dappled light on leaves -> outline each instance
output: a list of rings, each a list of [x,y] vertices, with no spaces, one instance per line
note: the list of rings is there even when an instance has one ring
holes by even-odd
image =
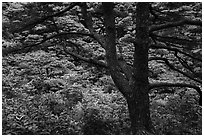
[[[151,2],[147,3],[133,2],[114,2],[107,3],[95,2],[2,2],[2,134],[7,135],[135,135],[148,135],[152,134],[165,135],[202,135],[202,34],[202,2]]]

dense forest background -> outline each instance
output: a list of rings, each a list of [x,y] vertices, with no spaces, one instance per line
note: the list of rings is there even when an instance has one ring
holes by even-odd
[[[198,2],[174,3],[103,3],[70,3],[60,2],[54,3],[36,2],[3,2],[2,7],[2,128],[2,133],[6,135],[118,135],[143,134],[176,135],[202,135],[202,94],[201,90],[202,78],[202,18],[202,4]]]

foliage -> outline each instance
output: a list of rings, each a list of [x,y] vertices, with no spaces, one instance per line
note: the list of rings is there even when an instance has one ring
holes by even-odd
[[[81,132],[90,133],[89,128],[95,120],[92,115],[95,115],[101,119],[95,118],[101,121],[107,121],[104,123],[108,123],[112,121],[116,121],[121,122],[124,114],[127,118],[127,110],[123,103],[124,99],[121,100],[122,96],[117,93],[113,93],[111,96],[103,93],[103,83],[107,82],[105,77],[101,78],[101,82],[95,85],[89,80],[92,73],[87,70],[84,72],[83,68],[77,67],[70,62],[61,60],[59,62],[57,58],[50,54],[43,51],[39,51],[28,54],[25,54],[7,57],[3,59],[3,128],[4,134],[84,134]],[[65,66],[62,70],[67,69],[59,74],[59,68],[51,71],[53,75],[46,75],[46,68],[54,67],[52,65]],[[100,124],[97,128],[100,135],[106,133],[106,129],[101,129]],[[108,133],[112,134],[120,134],[119,129],[113,129]],[[83,72],[83,76],[79,74]],[[95,134],[93,130],[91,134]],[[102,85],[99,87],[96,85]],[[82,125],[84,126],[82,131]],[[118,124],[118,128],[121,128]],[[111,123],[117,124],[116,122]]]
[[[102,45],[104,37],[106,33],[101,11],[101,3],[87,3],[87,11],[91,17],[93,25],[86,23],[79,3],[32,3],[27,2],[23,3],[19,2],[13,3],[2,3],[2,34],[3,38],[2,43],[3,56],[2,63],[2,132],[6,135],[32,135],[79,135],[83,134],[88,135],[120,135],[131,134],[131,125],[129,116],[127,103],[124,97],[119,91],[111,78],[106,65],[105,49]],[[149,68],[149,83],[161,82],[180,83],[188,83],[200,88],[202,80],[201,77],[202,71],[201,26],[188,24],[154,31],[155,27],[150,27]],[[198,103],[200,95],[194,89],[185,87],[181,88],[163,87],[156,87],[149,92],[150,102],[151,118],[157,134],[177,134],[182,135],[191,134],[196,135],[202,133],[201,112],[201,107]],[[134,43],[133,39],[135,34],[134,13],[136,8],[135,3],[115,3],[114,11],[116,16],[115,21],[117,35],[116,39],[117,55],[126,61],[129,66],[133,66]],[[201,21],[201,3],[158,3],[151,3],[150,25],[157,26],[156,29],[169,23],[177,23],[178,19],[183,19],[197,21]]]
[[[95,84],[90,78],[94,71],[89,69],[83,69],[82,66],[75,66],[68,61],[64,62],[51,54],[42,51],[38,51],[27,54],[20,54],[3,58],[3,111],[2,115],[3,123],[3,134],[35,134],[42,135],[57,134],[61,135],[70,134],[130,134],[130,127],[126,102],[121,94],[118,93],[116,88],[111,94],[104,93],[104,85],[112,85],[113,83],[109,76],[103,74]],[[195,99],[193,102],[193,96],[197,94],[194,91],[193,95],[186,95],[182,96],[182,100],[176,95],[157,96],[152,102],[151,108],[152,110],[152,118],[154,122],[156,130],[161,132],[157,134],[200,134],[200,130],[197,125],[198,124],[201,128],[201,123],[199,123],[201,117],[199,113],[201,107],[191,104],[195,104]],[[66,65],[67,72],[65,70],[61,76],[54,69],[52,77],[47,76],[44,69],[53,65],[53,64],[61,66]],[[179,125],[182,130],[177,131]],[[191,127],[193,123],[195,128]],[[166,104],[162,104],[163,100]]]
[[[158,132],[157,134],[178,135],[184,135],[199,134],[203,131],[201,131],[202,127],[202,117],[201,113],[202,109],[196,102],[197,102],[196,97],[197,96],[195,92],[191,91],[187,93],[181,89],[177,89],[177,93],[175,94],[168,94],[168,93],[158,96],[157,95],[151,103],[151,109],[152,113],[151,114],[152,118],[155,128]]]

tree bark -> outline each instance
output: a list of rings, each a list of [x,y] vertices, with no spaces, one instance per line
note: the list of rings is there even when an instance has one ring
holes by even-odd
[[[113,9],[115,4],[111,3],[103,3],[104,19],[104,23],[106,31],[106,38],[105,42],[106,46],[106,59],[108,68],[110,72],[112,78],[115,84],[126,99],[128,104],[129,116],[130,116],[131,124],[132,134],[148,134],[152,133],[152,126],[150,117],[149,102],[149,97],[148,92],[149,88],[148,75],[148,53],[149,35],[148,24],[149,10],[148,12],[149,7],[149,3],[138,3],[135,17],[136,29],[136,43],[134,43],[135,48],[134,55],[134,59],[133,68],[127,70],[127,64],[119,65],[122,64],[118,61],[116,49],[116,37],[115,22],[114,11]],[[124,71],[131,71],[127,72]]]
[[[149,102],[149,97],[148,93],[149,89],[148,74],[148,57],[149,35],[148,23],[149,13],[149,4],[147,3],[137,3],[137,7],[134,22],[136,25],[136,41],[134,44],[135,49],[134,53],[133,72],[133,78],[131,85],[130,85],[132,90],[131,95],[126,98],[127,100],[131,121],[133,134],[145,134],[152,133],[153,129],[150,117]]]

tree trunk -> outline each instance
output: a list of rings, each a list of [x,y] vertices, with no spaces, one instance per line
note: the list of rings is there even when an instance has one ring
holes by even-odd
[[[152,133],[152,125],[150,117],[149,103],[148,86],[149,85],[148,80],[148,55],[149,33],[148,27],[149,7],[149,3],[137,3],[137,8],[134,21],[136,25],[136,41],[134,44],[135,49],[134,54],[134,59],[133,68],[127,69],[127,64],[120,65],[122,64],[117,60],[116,45],[115,21],[114,12],[113,10],[114,4],[112,3],[103,3],[104,19],[104,23],[106,31],[106,57],[108,68],[110,72],[112,78],[115,84],[126,99],[128,104],[129,116],[130,116],[131,124],[132,134],[147,134]]]
[[[148,92],[149,90],[148,85],[149,87],[148,76],[148,55],[149,35],[148,25],[149,11],[149,4],[147,3],[137,3],[136,12],[134,20],[134,22],[136,25],[136,41],[134,44],[135,49],[134,53],[133,72],[133,76],[131,86],[132,91],[130,96],[126,98],[127,100],[129,112],[131,120],[133,134],[143,134],[144,131],[152,132],[152,122],[151,124],[149,105],[149,103],[150,105]]]

